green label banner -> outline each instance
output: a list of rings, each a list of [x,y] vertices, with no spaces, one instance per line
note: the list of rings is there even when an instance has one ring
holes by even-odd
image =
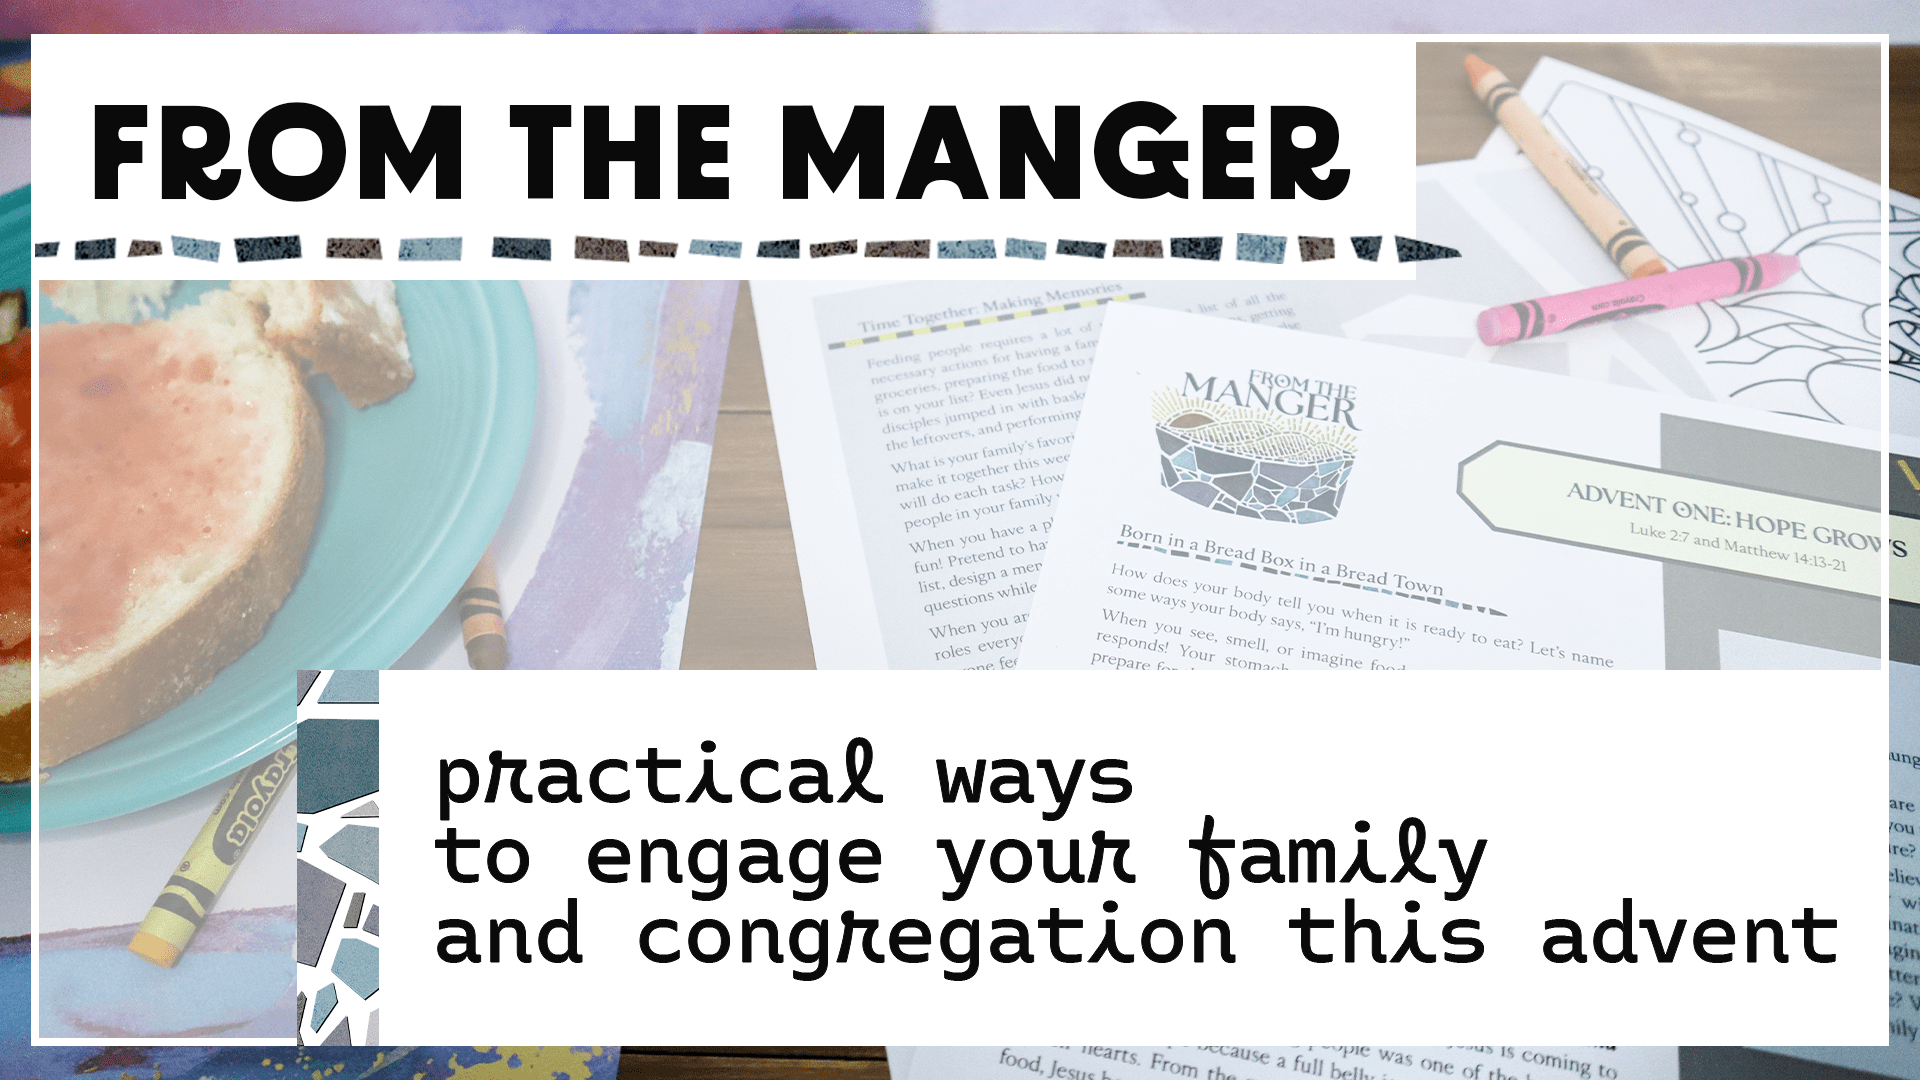
[[[1879,512],[1669,473],[1655,469],[1507,443],[1495,443],[1460,464],[1460,495],[1494,530],[1637,556],[1687,563],[1867,595],[1880,596],[1881,525]]]

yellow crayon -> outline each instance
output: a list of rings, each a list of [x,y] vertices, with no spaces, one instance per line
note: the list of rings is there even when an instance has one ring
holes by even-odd
[[[1641,231],[1597,184],[1575,158],[1557,140],[1501,72],[1475,55],[1465,58],[1465,68],[1473,91],[1605,250],[1606,254],[1631,280],[1665,272],[1668,268]]]
[[[286,791],[297,760],[297,744],[290,744],[246,769],[233,783],[183,857],[128,946],[133,953],[158,966],[171,969],[187,947],[278,798]]]

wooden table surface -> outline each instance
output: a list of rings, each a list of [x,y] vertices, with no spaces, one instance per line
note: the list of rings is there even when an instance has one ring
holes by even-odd
[[[1546,54],[1713,115],[1879,183],[1881,102],[1878,46],[1749,45],[1745,44],[1444,42],[1418,44],[1416,70],[1416,161],[1421,164],[1472,157],[1496,125],[1467,85],[1462,59],[1470,52],[1499,68],[1516,86],[1522,85],[1539,58]]]
[[[786,669],[815,667],[783,487],[749,286],[742,283],[722,390],[681,662],[682,669]]]
[[[883,1047],[624,1047],[617,1080],[890,1080]]]
[[[1468,89],[1461,63],[1466,52],[1475,52],[1520,83],[1544,52],[1708,112],[1879,182],[1879,69],[1875,47],[1626,43],[1444,43],[1418,45],[1416,162],[1446,161],[1473,156],[1494,125]],[[728,360],[682,658],[683,668],[812,668],[814,663],[783,490],[749,289],[743,287]],[[1891,183],[1898,189],[1920,196],[1920,46],[1891,50]]]

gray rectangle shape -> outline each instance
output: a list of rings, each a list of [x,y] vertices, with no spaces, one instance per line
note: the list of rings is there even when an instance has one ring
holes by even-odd
[[[1286,236],[1241,233],[1236,236],[1236,259],[1240,261],[1251,261],[1276,264],[1284,264],[1287,242]]]
[[[177,257],[183,257],[210,262],[219,262],[221,245],[218,241],[214,241],[178,236],[171,236],[172,253]]]
[[[1008,238],[1005,247],[1006,256],[1010,258],[1021,258],[1039,261],[1045,259],[1047,254],[1046,245],[1042,242],[1028,240],[1016,238]]]
[[[1170,254],[1172,258],[1212,261],[1220,261],[1223,248],[1223,238],[1218,236],[1208,237],[1176,237],[1172,239]]]
[[[299,235],[285,235],[247,238],[236,238],[234,242],[237,260],[241,262],[299,259],[302,253]]]
[[[993,259],[997,257],[995,243],[989,239],[942,241],[937,242],[938,258],[973,259]]]
[[[502,237],[495,236],[492,243],[492,256],[496,258],[506,258],[537,261],[551,261],[551,240],[546,238]]]
[[[398,258],[402,261],[459,261],[462,257],[463,237],[439,237],[435,238],[405,238],[401,240]]]
[[[870,258],[898,258],[925,259],[930,257],[932,245],[930,239],[915,239],[917,240],[867,241],[864,255]]]

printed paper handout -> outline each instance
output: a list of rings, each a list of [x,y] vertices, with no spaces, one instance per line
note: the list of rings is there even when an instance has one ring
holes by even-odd
[[[1167,1076],[1198,1080],[1276,1080],[1306,1077],[1322,1080],[1404,1080],[1438,1075],[1473,1080],[1502,1076],[1564,1076],[1592,1080],[1676,1080],[1679,1074],[1677,1050],[1669,1047],[1522,1047],[1500,1046],[1426,1047],[1350,1046],[983,1046],[948,1047],[888,1048],[896,1080],[1019,1080],[1028,1075],[1044,1080],[1158,1080]]]
[[[1475,337],[1474,318],[1488,306],[1609,281],[1618,274],[1529,163],[1502,157],[1425,166],[1419,170],[1418,205],[1423,233],[1469,250],[1472,258],[1423,263],[1417,282],[1302,281],[1228,284],[1134,280],[1014,283],[954,282],[882,286],[756,282],[754,289],[816,653],[821,667],[1012,667],[1018,660],[1021,619],[1031,608],[1030,564],[956,621],[946,599],[921,594],[915,567],[938,562],[951,589],[970,552],[946,548],[981,531],[934,504],[995,475],[956,466],[914,470],[911,462],[942,458],[994,468],[993,452],[1024,445],[1022,487],[979,505],[1031,511],[1056,491],[1079,412],[1073,397],[1086,364],[1041,372],[1060,356],[1021,360],[1021,353],[1052,347],[1082,358],[1092,349],[1112,299],[1431,352],[1429,366],[1448,361],[1524,369],[1704,401],[1729,401],[1748,410],[1715,413],[1733,424],[1764,423],[1749,416],[1757,399],[1714,389],[1693,348],[1700,313],[1692,307],[1489,349]],[[1911,337],[1914,305],[1911,258],[1898,253],[1890,284],[1895,342]],[[1043,553],[1050,522],[1031,514],[1029,533],[1013,542]],[[1858,418],[1862,432],[1878,427],[1878,393]],[[956,640],[942,628],[948,623],[983,627],[978,637]],[[1896,365],[1895,393],[1914,382]]]
[[[1108,313],[1020,660],[1022,667],[1361,669],[1423,667],[1600,669],[1720,666],[1745,646],[1725,635],[1787,639],[1835,653],[1831,666],[1876,666],[1879,572],[1876,455],[1845,429],[1487,366],[1453,364],[1410,351],[1125,305]],[[1786,627],[1770,612],[1791,596],[1798,616]]]

